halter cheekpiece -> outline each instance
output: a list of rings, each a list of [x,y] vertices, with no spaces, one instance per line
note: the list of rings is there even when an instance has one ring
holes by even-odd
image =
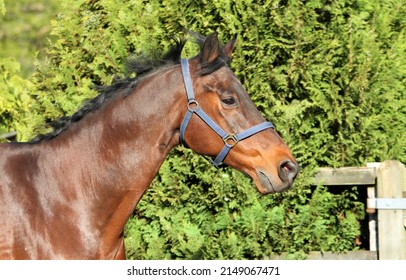
[[[270,122],[266,121],[252,127],[237,134],[230,134],[226,132],[211,118],[204,112],[199,105],[195,98],[192,81],[189,68],[189,63],[187,59],[181,59],[181,65],[184,82],[188,100],[188,108],[180,128],[180,139],[182,144],[186,145],[184,135],[189,122],[194,113],[199,117],[215,132],[221,137],[224,143],[224,146],[215,159],[210,161],[215,167],[219,167],[222,163],[230,151],[238,142],[250,137],[266,129],[270,128],[275,129],[274,125]]]

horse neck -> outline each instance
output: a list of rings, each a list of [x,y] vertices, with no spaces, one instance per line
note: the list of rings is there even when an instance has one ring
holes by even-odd
[[[179,126],[184,113],[186,105],[180,68],[172,68],[160,73],[152,74],[142,80],[133,93],[128,96],[119,96],[101,108],[98,112],[86,117],[71,128],[72,132],[66,131],[48,143],[47,156],[48,162],[52,162],[54,169],[47,172],[60,173],[63,169],[64,177],[57,185],[65,190],[60,190],[77,199],[92,218],[97,217],[99,227],[110,227],[112,231],[118,230],[121,232],[129,216],[158,171],[160,166],[171,149],[179,143]]]

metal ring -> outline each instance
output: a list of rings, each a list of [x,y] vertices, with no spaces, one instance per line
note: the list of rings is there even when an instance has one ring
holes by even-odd
[[[230,134],[224,138],[223,139],[224,142],[226,146],[230,147],[231,148],[235,146],[239,141],[236,136],[235,134]]]
[[[188,105],[188,110],[192,112],[195,112],[199,107],[199,105],[197,101],[193,99],[194,100],[189,100],[188,104],[187,107]]]

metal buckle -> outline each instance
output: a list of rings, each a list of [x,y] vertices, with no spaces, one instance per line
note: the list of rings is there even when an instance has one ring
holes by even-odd
[[[230,134],[224,138],[223,139],[224,142],[226,146],[227,146],[231,148],[235,146],[239,141],[237,138],[235,134]]]

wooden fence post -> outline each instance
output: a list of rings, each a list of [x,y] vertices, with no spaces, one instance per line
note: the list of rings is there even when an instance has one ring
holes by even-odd
[[[370,208],[365,209],[368,214],[369,239],[370,246],[369,250],[374,252],[378,251],[378,241],[377,216],[377,212],[375,208]],[[376,182],[372,185],[367,187],[367,201],[369,200],[368,199],[375,199],[377,194],[376,193]],[[367,163],[367,167],[374,168],[376,172],[377,171],[378,170],[381,163],[379,162],[375,162],[371,163]],[[367,204],[367,208],[368,207],[368,202]]]
[[[379,259],[384,260],[406,260],[406,234],[404,222],[404,210],[392,209],[378,209],[378,233]],[[404,165],[398,161],[392,160],[381,162],[377,176],[377,198],[403,198],[403,192],[406,192],[405,169]]]

